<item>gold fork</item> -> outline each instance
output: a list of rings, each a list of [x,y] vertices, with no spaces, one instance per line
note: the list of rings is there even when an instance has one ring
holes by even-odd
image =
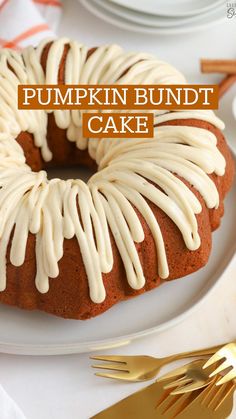
[[[185,393],[181,395],[176,395],[171,397],[171,392],[167,398],[164,394],[157,404],[157,414],[156,418],[171,419],[177,418],[180,419],[224,419],[228,417],[232,411],[233,407],[233,396],[236,386],[234,382],[232,382],[225,384],[220,387],[216,387],[218,377],[214,377],[214,380],[206,387],[204,389],[197,392],[189,393]]]
[[[174,395],[190,392],[200,389],[209,385],[209,383],[213,381],[214,377],[210,378],[209,375],[214,368],[210,367],[204,370],[203,371],[203,367],[205,363],[205,360],[201,359],[200,360],[196,360],[172,370],[160,377],[157,381],[162,382],[171,379],[169,383],[165,384],[163,388],[167,390],[172,389],[171,394]]]
[[[213,377],[220,373],[226,374],[218,381],[217,380],[217,385],[224,384],[236,378],[236,343],[232,342],[222,347],[204,364],[203,368],[207,368],[218,362],[222,362],[218,367],[217,365],[208,377]]]
[[[222,345],[218,345],[216,346],[199,350],[185,352],[161,358],[156,358],[149,356],[120,356],[110,355],[92,356],[91,359],[102,361],[106,362],[102,364],[92,365],[93,368],[111,370],[115,372],[96,373],[97,376],[114,379],[136,382],[149,380],[155,377],[163,366],[174,361],[191,357],[204,356],[211,355],[222,347]]]

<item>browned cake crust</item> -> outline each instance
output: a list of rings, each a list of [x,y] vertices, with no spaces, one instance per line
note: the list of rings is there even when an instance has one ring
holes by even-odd
[[[59,276],[55,279],[50,279],[49,291],[45,294],[41,294],[35,287],[36,264],[35,253],[35,236],[29,233],[25,262],[21,267],[15,267],[10,263],[9,254],[11,243],[9,241],[7,256],[7,289],[0,293],[0,302],[30,310],[37,309],[66,318],[81,319],[86,319],[102,313],[118,302],[141,294],[158,286],[162,282],[158,274],[158,265],[155,244],[150,229],[141,214],[136,210],[142,224],[145,235],[144,241],[136,245],[144,272],[146,283],[143,289],[136,291],[128,285],[125,270],[119,253],[113,238],[111,234],[114,263],[112,271],[102,275],[106,292],[106,300],[100,304],[93,303],[89,296],[88,282],[77,239],[64,240],[64,254],[59,263]],[[207,263],[211,249],[211,241],[212,231],[218,227],[224,211],[223,200],[232,183],[234,172],[234,163],[222,132],[209,123],[193,119],[169,121],[163,125],[182,125],[195,126],[209,130],[216,135],[219,149],[226,159],[226,171],[224,176],[210,175],[218,190],[220,198],[220,205],[218,209],[209,210],[200,194],[185,180],[181,179],[198,198],[202,206],[202,212],[197,217],[201,246],[195,251],[188,250],[177,226],[163,211],[152,203],[148,202],[157,220],[163,235],[170,272],[169,280],[182,277],[198,270]],[[87,151],[80,151],[75,144],[68,141],[66,137],[66,131],[58,128],[55,123],[54,116],[50,114],[48,125],[48,139],[49,147],[53,153],[53,159],[49,166],[84,165],[95,168],[95,164],[89,156]],[[34,144],[32,136],[28,133],[21,133],[17,140],[24,150],[27,162],[34,170],[47,169],[48,165],[43,162],[40,151]],[[61,83],[64,77],[64,68],[62,59],[59,78]],[[49,45],[44,52],[42,62],[45,67]]]

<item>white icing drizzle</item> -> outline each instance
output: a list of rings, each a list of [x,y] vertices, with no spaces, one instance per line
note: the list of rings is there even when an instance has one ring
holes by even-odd
[[[219,204],[219,195],[215,185],[208,175],[212,173],[222,176],[225,171],[225,160],[217,148],[217,141],[213,133],[201,128],[185,126],[162,126],[155,128],[154,139],[121,140],[113,139],[84,139],[81,134],[81,111],[55,110],[54,114],[57,126],[67,130],[68,140],[75,142],[79,149],[88,149],[90,156],[98,163],[98,171],[87,184],[80,180],[48,180],[45,171],[35,172],[26,164],[23,150],[14,139],[22,131],[28,131],[34,135],[35,144],[39,147],[45,162],[53,157],[46,140],[47,124],[47,113],[43,111],[23,111],[17,109],[17,87],[19,83],[44,84],[57,84],[58,72],[65,45],[69,44],[69,48],[65,63],[65,84],[149,83],[153,84],[184,83],[185,79],[177,70],[147,54],[126,53],[117,45],[99,47],[87,58],[88,48],[76,42],[63,38],[52,42],[48,55],[45,75],[40,62],[43,49],[49,40],[45,40],[36,49],[29,47],[20,54],[11,50],[2,50],[0,54],[0,240],[0,290],[6,289],[6,253],[11,234],[14,229],[10,251],[10,262],[17,267],[24,263],[29,232],[36,235],[36,287],[42,294],[49,290],[49,278],[56,278],[59,273],[58,262],[63,256],[63,239],[77,238],[88,279],[91,300],[97,303],[103,302],[106,294],[101,274],[112,271],[113,261],[109,227],[114,238],[125,268],[128,282],[133,289],[141,289],[145,283],[144,274],[135,244],[144,241],[144,232],[134,207],[141,213],[152,233],[156,246],[159,276],[164,279],[170,275],[163,236],[155,216],[147,203],[147,199],[163,210],[179,228],[188,249],[195,250],[201,246],[196,217],[202,210],[200,202],[191,191],[175,174],[185,179],[196,188],[202,196],[208,208],[217,208]],[[155,112],[155,124],[172,120],[193,118],[209,122],[222,129],[224,124],[210,111],[194,111],[166,112]]]

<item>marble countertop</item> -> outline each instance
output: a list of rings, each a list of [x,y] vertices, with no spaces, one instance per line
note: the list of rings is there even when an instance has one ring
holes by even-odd
[[[94,376],[90,367],[89,354],[78,355],[41,357],[17,356],[1,354],[0,359],[1,383],[8,393],[20,406],[28,419],[87,419],[92,415],[145,385],[143,384],[126,384],[100,379]],[[154,53],[162,59],[170,62],[187,75],[189,81],[202,82],[216,82],[221,78],[216,75],[209,77],[200,75],[199,68],[199,58],[226,58],[236,56],[236,19],[197,33],[185,35],[163,37],[159,36],[142,35],[115,28],[93,16],[88,12],[75,0],[66,0],[59,34],[71,37],[93,46],[103,43],[117,42],[127,49],[148,51]],[[110,353],[143,354],[162,356],[175,352],[211,345],[235,339],[236,335],[236,262],[233,268],[197,311],[181,323],[166,331],[138,341],[126,347],[104,352]],[[225,121],[227,125],[226,133],[230,140],[231,145],[236,151],[236,140],[234,134],[236,130],[236,123],[232,115],[231,105],[233,96],[236,92],[234,87],[222,100],[219,114]],[[236,409],[231,417],[236,419]]]

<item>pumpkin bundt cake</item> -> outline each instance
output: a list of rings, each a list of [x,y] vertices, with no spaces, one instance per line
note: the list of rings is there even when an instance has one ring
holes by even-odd
[[[56,110],[48,113],[43,110],[17,110],[17,85],[22,84],[176,84],[186,83],[184,77],[171,66],[146,54],[124,52],[119,46],[111,45],[90,49],[76,42],[64,39],[43,41],[37,48],[27,47],[21,53],[3,48],[0,53],[0,265],[0,302],[27,309],[37,309],[66,318],[85,319],[98,315],[118,302],[152,289],[164,282],[190,274],[204,266],[210,254],[212,231],[218,227],[223,213],[223,200],[232,183],[234,169],[233,160],[221,131],[225,126],[212,111],[155,111],[155,134],[153,139],[95,139],[83,138],[81,124],[82,116],[79,110]],[[47,167],[60,167],[83,164],[95,171],[87,183],[80,180],[47,179]]]

